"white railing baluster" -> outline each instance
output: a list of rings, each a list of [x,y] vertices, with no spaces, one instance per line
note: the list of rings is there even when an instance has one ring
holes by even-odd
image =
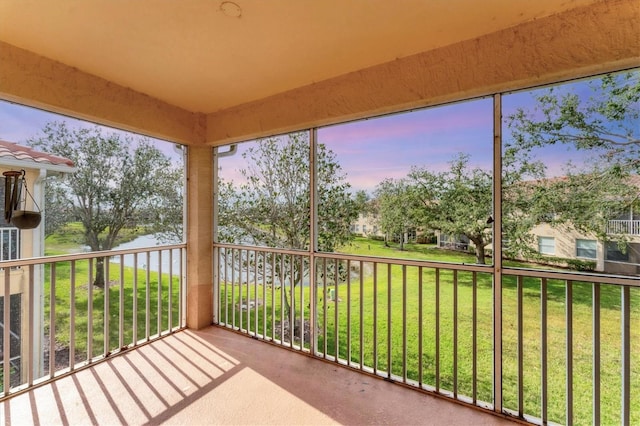
[[[158,275],[157,288],[157,325],[156,323],[157,331],[157,335],[159,338],[162,334],[162,284],[163,280],[162,271],[162,250],[157,250],[158,262],[158,270],[157,277]]]
[[[37,349],[35,346],[35,302],[34,304],[35,292],[34,288],[35,284],[35,280],[34,276],[35,272],[35,265],[28,265],[29,277],[28,302],[28,311],[26,316],[28,323],[28,333],[27,340],[29,349],[26,354],[27,378],[26,382],[28,387],[33,386],[34,377],[36,369],[41,370],[35,365],[36,359],[40,358],[39,354],[42,348],[38,347]],[[38,350],[38,357],[36,354],[35,350]]]
[[[403,264],[402,269],[402,316],[403,320],[402,325],[402,377],[403,383],[407,383],[407,270],[407,266]],[[391,304],[391,299],[389,299],[387,303]]]
[[[524,342],[524,333],[523,310],[523,281],[524,277],[518,275],[517,280],[517,355],[518,365],[517,369],[518,379],[518,414],[521,419],[524,414],[524,348],[523,350]]]
[[[359,366],[360,370],[364,370],[364,318],[363,320],[364,312],[364,276],[363,269],[364,263],[361,261],[359,261],[359,287],[360,291],[359,316]]]
[[[542,277],[540,289],[541,307],[541,416],[543,424],[547,424],[548,420],[548,327],[547,329],[548,320],[547,279]]]
[[[133,280],[132,303],[132,321],[133,325],[132,330],[132,344],[137,346],[138,338],[138,334],[137,330],[138,326],[138,319],[137,321],[138,312],[138,253],[133,253]]]
[[[440,269],[436,267],[435,272],[435,391],[438,392],[440,391]]]
[[[630,415],[631,411],[631,307],[630,303],[631,299],[630,291],[630,287],[626,286],[621,286],[621,340],[622,344],[621,357],[621,379],[622,385],[621,424],[625,426],[629,426],[631,423]]]
[[[120,350],[124,347],[124,325],[125,315],[124,304],[125,306],[124,297],[124,254],[120,254],[119,289],[119,339],[118,341]]]
[[[69,330],[69,366],[72,371],[75,366],[75,340],[76,318],[76,311],[75,307],[76,303],[76,261],[74,260],[70,262],[70,295]]]
[[[88,289],[87,326],[87,361],[90,362],[93,357],[93,264],[94,266],[93,258],[90,258],[88,264],[88,281],[87,285]]]
[[[473,270],[472,275],[472,353],[472,401],[475,406],[477,403],[477,336],[477,272]]]
[[[636,235],[640,235],[640,220],[609,220],[607,226],[607,234],[619,234]]]
[[[347,308],[347,332],[346,336],[347,340],[347,349],[346,351],[347,365],[351,367],[352,357],[352,344],[351,335],[352,331],[351,326],[351,303],[352,299],[351,292],[351,261],[347,259],[346,264],[346,278],[347,294],[346,298]]]
[[[593,420],[592,424],[597,425],[601,424],[600,408],[601,394],[600,370],[601,364],[600,339],[600,284],[596,283],[593,283],[592,292],[592,321],[593,339],[593,374],[592,378],[593,382]]]
[[[103,339],[103,356],[107,356],[110,352],[110,300],[109,279],[110,277],[109,258],[103,258],[104,278],[103,298],[104,302],[103,321],[103,328],[104,332]]]
[[[145,253],[147,257],[147,279],[146,314],[147,340],[151,340],[149,336],[150,298],[148,293],[150,285],[150,249],[141,248],[24,259],[2,261],[4,282],[3,287],[5,297],[1,305],[4,310],[2,317],[3,358],[2,369],[4,376],[1,381],[3,386],[1,400],[8,398],[12,392],[11,384],[19,383],[19,392],[53,380],[61,374],[76,370],[98,360],[106,359],[109,354],[136,346],[139,309],[137,303],[138,281],[138,253]],[[78,341],[79,335],[85,331],[78,316],[77,302],[83,296],[84,283],[78,284],[80,262],[88,266],[86,274],[87,317],[86,340]],[[102,307],[94,308],[94,287],[95,267],[99,258],[104,259],[103,267],[105,281]],[[11,286],[14,273],[27,279],[21,303],[22,312],[12,313]],[[109,294],[111,258],[119,265],[119,288],[118,309],[112,309]],[[94,356],[94,314],[102,309],[103,333],[102,352]],[[48,317],[44,317],[35,294],[38,286],[46,285],[44,274],[36,274],[36,267],[48,272],[48,292],[44,295],[48,303]],[[66,295],[57,294],[60,287],[59,264],[69,268],[69,289]],[[111,313],[118,315],[118,348],[111,346],[110,336],[111,326]],[[160,249],[157,268],[159,273],[158,279],[161,286],[165,275],[162,271],[162,250],[184,249],[186,245],[180,244]],[[127,316],[124,295],[128,285],[133,286],[132,317]],[[65,365],[57,365],[57,350],[65,342],[68,346],[68,358]],[[133,277],[130,283],[126,280],[125,271],[128,255],[133,255]],[[165,330],[160,323],[156,338],[172,331],[173,319],[167,319]],[[17,331],[11,330],[11,321],[18,314],[23,327]],[[78,363],[76,359],[79,352],[79,346],[86,345],[86,359]],[[124,341],[125,332],[130,325],[133,329],[132,341]],[[12,340],[20,344],[21,354],[11,356],[16,347]],[[48,329],[48,337],[43,342],[38,336],[43,335],[45,325]],[[20,363],[20,369],[11,373],[11,363]],[[62,296],[68,297],[68,304],[55,302]],[[181,290],[179,303],[183,305],[184,291]],[[68,331],[68,341],[59,335]],[[48,371],[41,373],[42,366],[48,364]],[[180,319],[179,329],[184,327],[184,320]],[[168,275],[174,276],[171,267]],[[163,295],[160,289],[159,302]],[[40,318],[41,323],[36,323],[36,318]],[[38,276],[43,281],[37,282]]]
[[[569,426],[573,424],[573,285],[572,281],[566,281],[565,298],[566,345],[566,425]]]
[[[423,360],[423,326],[424,322],[423,317],[424,313],[423,292],[423,270],[422,266],[418,266],[418,321],[419,325],[418,330],[418,385],[421,389],[424,383]]]
[[[56,329],[55,325],[56,309],[56,296],[55,298],[56,290],[56,264],[51,262],[50,267],[50,306],[49,329],[49,378],[53,380],[55,373],[55,356],[56,348],[55,341]]]
[[[378,355],[377,351],[378,345],[377,326],[378,322],[377,303],[378,286],[377,273],[378,266],[377,262],[373,262],[373,366],[372,364],[374,374],[377,374],[378,368]]]
[[[10,392],[11,375],[10,360],[10,350],[11,346],[10,341],[10,268],[5,268],[4,273],[3,319],[3,361],[2,365],[3,377],[3,393],[6,397]]]
[[[453,312],[453,398],[458,400],[458,277],[457,272],[455,269],[453,272],[453,308],[452,306]]]

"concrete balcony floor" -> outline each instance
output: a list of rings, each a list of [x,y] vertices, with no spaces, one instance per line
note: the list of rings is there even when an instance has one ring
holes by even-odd
[[[0,418],[4,424],[102,424],[167,424],[186,425],[219,424],[265,425],[344,424],[511,425],[512,421],[452,402],[408,389],[326,362],[289,351],[216,327],[198,331],[182,331],[9,399],[0,405]]]

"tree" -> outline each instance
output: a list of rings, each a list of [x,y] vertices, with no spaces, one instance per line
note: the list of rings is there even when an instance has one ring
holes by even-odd
[[[98,127],[91,128],[69,129],[64,122],[52,122],[45,126],[40,137],[30,139],[28,144],[43,151],[71,159],[78,170],[71,176],[55,177],[48,181],[48,188],[52,190],[48,206],[63,203],[71,209],[71,215],[82,223],[84,230],[84,242],[93,251],[109,250],[113,248],[119,233],[123,227],[135,225],[141,211],[159,195],[158,188],[162,188],[169,181],[180,184],[171,180],[169,159],[146,139],[137,140],[117,133],[104,134]],[[105,287],[104,258],[97,258],[94,286]]]
[[[183,183],[184,175],[183,169],[175,166],[166,169],[166,179],[159,183],[155,193],[150,200],[149,206],[144,211],[141,216],[145,218],[146,223],[152,224],[151,230],[159,241],[165,243],[178,243],[183,241],[184,191],[184,187]]]
[[[538,224],[544,222],[556,227],[572,228],[584,233],[596,235],[601,240],[607,240],[607,222],[632,205],[638,205],[639,193],[637,186],[629,184],[630,178],[640,172],[640,129],[637,124],[640,117],[640,72],[617,75],[608,75],[590,84],[591,94],[588,98],[559,88],[554,88],[535,96],[533,109],[520,108],[506,119],[512,136],[505,143],[502,161],[502,212],[503,252],[508,257],[534,258],[538,256],[531,231]],[[448,234],[467,236],[475,245],[477,263],[484,263],[484,247],[492,242],[492,180],[489,171],[468,167],[469,157],[461,154],[452,162],[449,171],[437,173],[424,168],[414,168],[408,177],[416,188],[414,193],[421,204],[422,224]],[[556,144],[570,145],[577,151],[588,151],[592,156],[581,166],[566,164],[563,177],[547,177],[545,164],[535,158],[539,148],[547,147]]]
[[[358,212],[358,214],[367,215],[371,214],[375,212],[375,208],[372,204],[372,200],[367,192],[363,190],[357,190],[353,195],[354,207]]]
[[[382,181],[376,188],[375,192],[378,210],[378,224],[385,235],[385,246],[390,239],[398,238],[400,243],[399,250],[404,250],[405,236],[411,228],[416,228],[416,221],[414,217],[414,207],[415,207],[412,189],[406,179],[388,179]]]
[[[242,183],[219,180],[218,188],[219,218],[219,238],[221,242],[246,243],[281,248],[306,250],[310,245],[310,189],[309,142],[307,133],[293,133],[286,138],[267,138],[259,141],[242,154],[247,163],[247,167],[240,170]],[[350,225],[357,216],[355,204],[349,193],[350,187],[333,152],[327,149],[323,144],[319,144],[316,157],[317,171],[317,195],[318,203],[317,232],[318,250],[330,252],[348,241],[351,236],[349,232]],[[299,262],[291,262],[290,256],[284,256],[284,269],[280,270],[280,261],[275,262],[278,276],[284,276],[283,291],[287,281],[295,287],[301,284],[304,278]],[[288,317],[292,307],[285,292],[285,313]]]
[[[420,212],[422,224],[429,229],[436,229],[445,234],[452,235],[464,235],[475,244],[476,263],[485,264],[485,247],[491,242],[492,190],[492,177],[490,172],[479,168],[469,169],[469,156],[460,154],[450,164],[450,169],[443,172],[432,172],[425,168],[413,168],[409,176],[415,187],[414,193],[421,206]]]
[[[581,96],[573,91],[563,92],[561,88],[553,88],[534,96],[534,108],[520,108],[506,120],[513,136],[505,148],[507,155],[531,155],[538,149],[558,144],[572,147],[577,153],[588,152],[588,159],[581,165],[566,164],[563,177],[537,182],[535,192],[545,196],[549,222],[556,227],[572,228],[584,233],[592,234],[605,241],[610,238],[607,229],[607,223],[629,207],[638,204],[639,192],[637,186],[631,184],[631,179],[640,173],[640,71],[618,74],[609,74],[590,82],[588,86],[589,96]],[[625,236],[616,236],[620,240]]]
[[[70,204],[66,203],[66,192],[62,186],[54,184],[52,178],[49,177],[48,184],[45,189],[45,205],[44,203],[45,218],[44,222],[45,238],[55,233],[63,226],[67,223],[73,220],[73,212]]]
[[[508,125],[512,133],[512,140],[506,147],[510,149],[525,150],[530,151],[534,148],[558,144],[572,145],[577,150],[588,150],[597,153],[608,162],[614,161],[622,170],[640,171],[640,128],[638,124],[640,117],[640,70],[619,74],[608,74],[598,79],[592,80],[588,86],[590,94],[587,98],[572,91],[567,93],[556,93],[559,88],[551,88],[541,94],[534,96],[535,104],[533,108],[520,108],[513,114],[508,117]]]

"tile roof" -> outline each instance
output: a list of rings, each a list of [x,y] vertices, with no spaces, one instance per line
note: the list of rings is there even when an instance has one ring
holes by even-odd
[[[38,151],[37,151],[32,148],[19,145],[15,143],[0,140],[0,161],[4,159],[11,159],[29,162],[33,162],[42,165],[66,166],[70,168],[74,168],[74,163],[70,160],[66,158]]]

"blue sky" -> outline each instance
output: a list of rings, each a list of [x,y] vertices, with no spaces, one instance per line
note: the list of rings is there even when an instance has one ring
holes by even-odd
[[[17,104],[8,102],[0,101],[0,140],[17,143],[23,145],[27,145],[27,140],[42,135],[41,129],[43,129],[47,123],[55,121],[64,121],[69,128],[90,128],[98,125],[93,123]],[[181,161],[180,157],[173,148],[175,144],[152,138],[148,138],[161,150],[174,161]],[[105,133],[114,132],[130,134],[131,133],[104,126],[98,126],[103,129]]]
[[[470,155],[470,167],[491,168],[493,136],[492,99],[488,98],[392,115],[378,118],[322,128],[318,132],[318,141],[336,153],[354,188],[370,190],[384,178],[401,178],[407,175],[412,166],[427,167],[433,171],[442,171],[448,168],[448,164],[459,151]]]
[[[491,170],[493,154],[493,99],[488,97],[399,113],[320,128],[318,132],[318,143],[324,144],[335,153],[353,189],[372,192],[378,183],[387,178],[401,178],[406,176],[413,166],[427,168],[432,172],[446,171],[452,159],[460,152],[469,156],[469,167]],[[546,164],[548,176],[563,175],[566,164],[570,161],[579,164],[584,161],[586,151],[576,151],[574,147],[558,144],[538,151],[538,158]],[[531,90],[503,96],[503,117],[507,117],[519,108],[531,109],[534,103]],[[243,181],[237,170],[246,166],[241,155],[220,159],[223,178],[227,180]],[[584,82],[571,85],[584,95],[587,91]],[[503,123],[504,141],[509,140],[508,130]],[[239,155],[247,148],[248,144],[240,144]]]
[[[406,176],[412,166],[426,167],[433,171],[443,171],[456,154],[461,152],[470,155],[470,166],[490,169],[492,164],[493,114],[492,97],[478,99],[324,127],[318,130],[318,142],[324,144],[335,153],[353,188],[372,191],[383,178],[400,178]],[[0,101],[0,139],[24,144],[28,138],[36,136],[48,121],[65,120],[69,127],[85,127],[93,124],[22,106]],[[547,167],[549,176],[562,174],[564,165],[570,160],[580,164],[584,154],[564,144],[546,148],[539,154]],[[532,108],[532,92],[525,91],[503,96],[503,117],[509,116],[518,107]],[[220,164],[225,179],[240,180],[239,170],[244,164],[241,154],[221,159]],[[583,81],[555,88],[556,93],[572,90],[584,97],[588,95],[588,86]],[[157,140],[158,147],[168,154],[174,156],[173,144]],[[248,145],[240,144],[240,154]]]

